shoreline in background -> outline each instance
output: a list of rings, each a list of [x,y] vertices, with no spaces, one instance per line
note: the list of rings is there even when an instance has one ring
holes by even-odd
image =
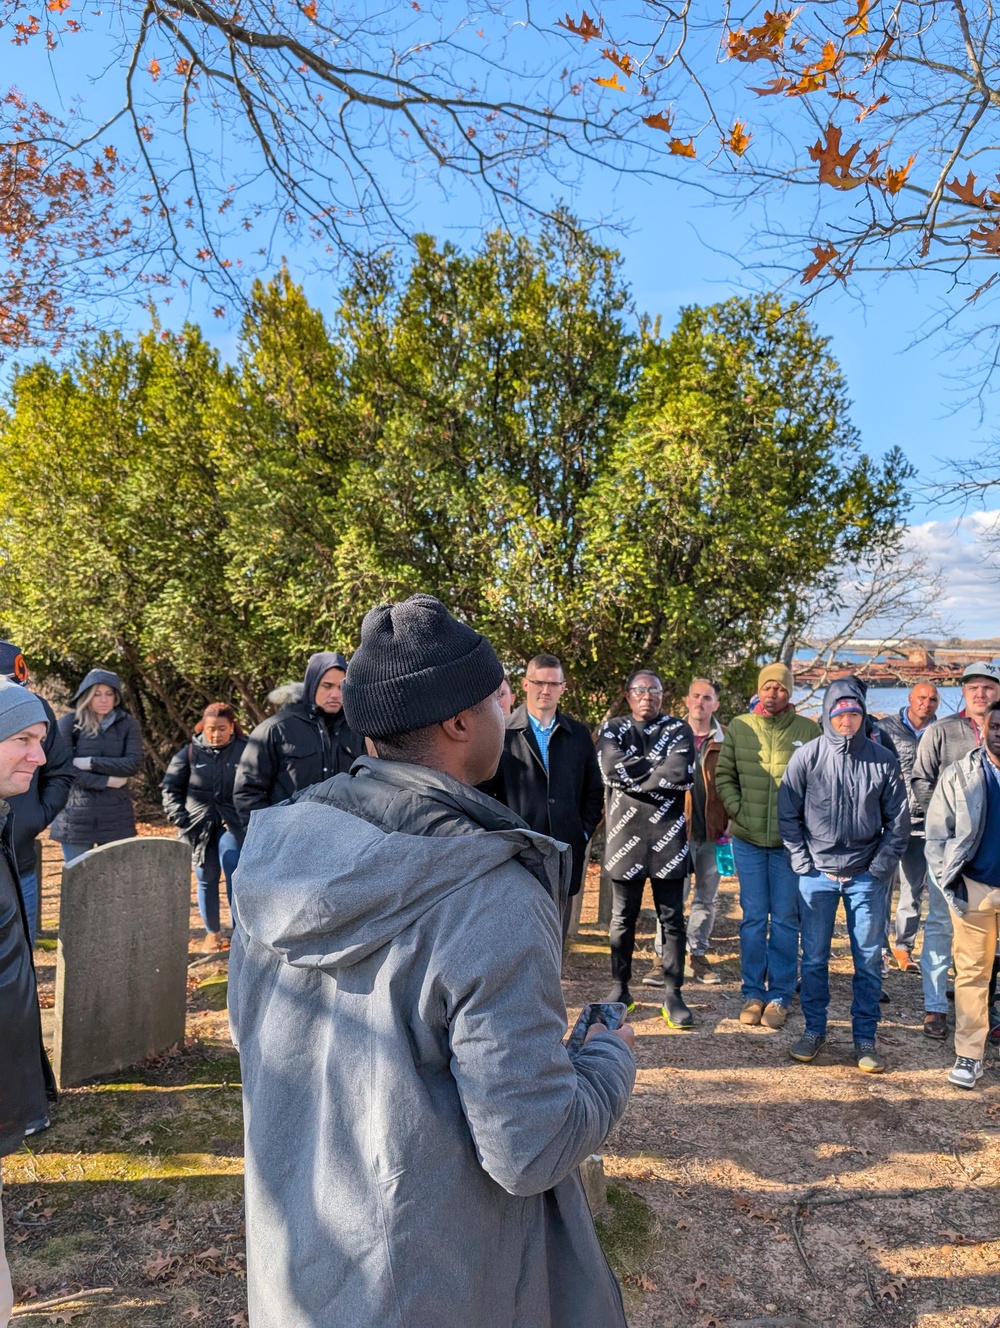
[[[868,702],[871,713],[879,718],[896,712],[907,704],[910,689],[905,687],[869,687]],[[796,688],[793,699],[799,712],[808,715],[818,714],[824,689],[813,690],[802,688]],[[939,687],[941,702],[938,712],[938,717],[957,712],[962,702],[961,688],[956,686]]]

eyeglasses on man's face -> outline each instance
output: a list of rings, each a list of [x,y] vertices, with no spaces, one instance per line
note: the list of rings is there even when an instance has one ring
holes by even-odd
[[[651,696],[663,696],[663,689],[659,686],[640,686],[628,687],[628,694],[639,697],[648,695]]]
[[[554,681],[525,678],[527,684],[540,690],[553,689],[561,689],[565,684],[561,681]]]

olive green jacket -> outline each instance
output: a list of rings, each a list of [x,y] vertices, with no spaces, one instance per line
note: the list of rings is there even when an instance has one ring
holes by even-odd
[[[774,718],[761,714],[746,714],[735,717],[727,728],[717,766],[716,787],[731,821],[731,832],[735,837],[760,847],[777,848],[782,845],[777,812],[778,790],[786,768],[795,750],[818,737],[821,731],[818,724],[789,710]]]

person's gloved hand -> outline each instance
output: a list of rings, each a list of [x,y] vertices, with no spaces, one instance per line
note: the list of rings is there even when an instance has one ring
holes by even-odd
[[[128,782],[126,777],[116,776],[108,776],[108,788],[120,788],[125,786]]]
[[[74,767],[87,772],[91,771],[93,757],[78,757],[73,759],[73,763]]]

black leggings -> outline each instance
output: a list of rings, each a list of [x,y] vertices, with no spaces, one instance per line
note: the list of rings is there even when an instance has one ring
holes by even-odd
[[[663,943],[662,962],[667,991],[679,991],[683,983],[686,936],[684,921],[684,876],[661,880],[650,880]],[[628,881],[612,880],[613,899],[610,938],[612,977],[614,981],[627,985],[631,977],[636,923],[641,910],[645,880],[639,878]]]

